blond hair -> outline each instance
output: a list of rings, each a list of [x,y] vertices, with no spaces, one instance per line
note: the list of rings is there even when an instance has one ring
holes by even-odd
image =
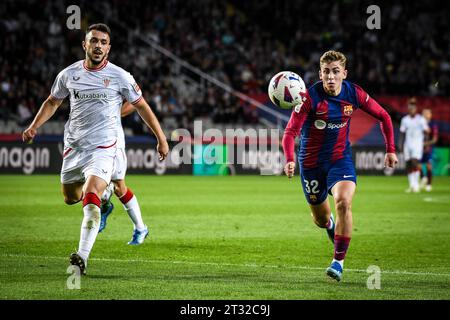
[[[347,60],[344,54],[340,52],[332,50],[326,52],[321,56],[320,60],[320,64],[321,66],[324,64],[328,64],[335,61],[338,61],[344,68],[345,70]]]

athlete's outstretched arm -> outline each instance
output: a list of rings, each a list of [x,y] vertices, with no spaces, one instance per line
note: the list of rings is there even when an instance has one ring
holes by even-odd
[[[385,166],[393,168],[398,162],[398,160],[395,151],[394,132],[391,118],[385,109],[383,108],[363,90],[356,86],[358,101],[360,105],[361,109],[373,117],[380,121],[380,125],[384,138],[386,146]]]
[[[311,101],[308,95],[306,100],[301,107],[297,107],[293,110],[289,121],[285,129],[282,141],[282,144],[286,160],[286,164],[284,170],[286,175],[290,178],[294,175],[295,167],[295,158],[294,154],[295,144],[295,139],[299,134],[302,127],[311,109]]]
[[[37,129],[39,128],[47,121],[51,118],[61,104],[64,99],[57,99],[50,95],[44,102],[40,108],[34,119],[30,125],[22,134],[22,138],[24,142],[31,142],[37,133]]]
[[[147,103],[144,98],[141,98],[134,106],[142,119],[155,135],[158,141],[157,149],[160,156],[159,159],[160,161],[165,159],[168,153],[169,149],[165,134],[161,128],[160,124],[158,120],[148,104]]]

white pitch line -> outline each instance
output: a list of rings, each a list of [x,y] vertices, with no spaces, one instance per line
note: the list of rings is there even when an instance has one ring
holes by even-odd
[[[123,262],[146,263],[180,264],[214,266],[220,267],[224,266],[239,267],[266,268],[277,269],[290,269],[313,270],[324,270],[324,267],[299,266],[277,265],[242,264],[225,263],[205,262],[185,261],[169,260],[171,261],[163,260],[128,259],[100,258],[92,258],[89,260],[108,262]],[[381,273],[384,274],[410,275],[427,276],[441,276],[450,277],[449,273],[416,272],[413,272],[398,270],[382,270]],[[48,256],[22,255],[18,254],[2,254],[0,257],[26,258],[39,259],[45,259],[68,260],[64,257]],[[367,270],[346,268],[345,272],[352,272],[367,273]]]
[[[443,203],[450,203],[450,198],[448,197],[443,198],[441,197],[424,197],[423,200],[424,202],[428,202]]]

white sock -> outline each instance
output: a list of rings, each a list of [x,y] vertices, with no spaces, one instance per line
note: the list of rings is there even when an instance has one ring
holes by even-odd
[[[135,195],[133,195],[133,196],[127,203],[123,205],[125,210],[126,210],[134,225],[134,229],[140,230],[140,231],[145,229],[145,226],[143,221],[139,204],[137,199]]]
[[[420,186],[420,171],[415,171],[414,173],[414,177],[415,187],[418,189]]]
[[[413,178],[414,173],[409,173],[408,175],[409,187],[412,188],[414,187],[414,176]]]
[[[338,260],[334,259],[333,258],[332,263],[337,262],[341,265],[341,268],[343,268],[344,262],[344,260]]]
[[[99,230],[100,212],[100,208],[93,204],[89,203],[83,207],[84,217],[82,221],[81,228],[79,247],[77,254],[82,257],[86,264],[90,253],[97,236]]]

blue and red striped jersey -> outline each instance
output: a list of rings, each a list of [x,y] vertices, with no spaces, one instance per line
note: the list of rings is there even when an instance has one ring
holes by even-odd
[[[425,142],[429,142],[434,139],[437,141],[439,136],[439,129],[437,123],[433,120],[432,120],[428,122],[428,125],[430,129],[430,132],[425,134]],[[430,144],[425,146],[424,147],[424,152],[426,152],[427,153],[432,152],[434,144]]]
[[[387,112],[360,87],[344,79],[340,94],[336,96],[328,95],[324,90],[322,81],[317,82],[308,89],[306,100],[300,108],[294,109],[284,134],[283,145],[287,161],[293,161],[294,139],[301,132],[300,149],[298,155],[299,162],[303,168],[313,168],[328,163],[334,162],[347,156],[351,156],[351,149],[349,139],[350,121],[354,112],[360,108],[380,121],[386,144],[386,152],[395,152],[394,137],[392,122]]]

